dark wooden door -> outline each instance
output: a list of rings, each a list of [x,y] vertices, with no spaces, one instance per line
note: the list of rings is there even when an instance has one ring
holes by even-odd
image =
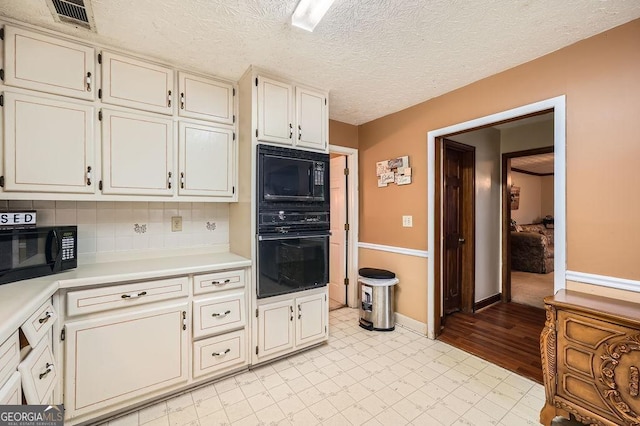
[[[462,260],[464,239],[462,230],[463,222],[462,218],[463,200],[463,153],[459,150],[446,146],[445,150],[444,171],[444,204],[443,208],[444,248],[443,288],[444,306],[444,313],[447,314],[461,310],[462,300]]]

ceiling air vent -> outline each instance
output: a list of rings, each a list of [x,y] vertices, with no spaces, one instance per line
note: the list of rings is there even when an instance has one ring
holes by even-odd
[[[95,25],[93,17],[93,12],[91,7],[90,0],[47,0],[47,3],[56,21],[82,27],[95,32]]]

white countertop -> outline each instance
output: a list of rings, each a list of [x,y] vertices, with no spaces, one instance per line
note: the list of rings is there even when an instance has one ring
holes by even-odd
[[[16,331],[31,314],[60,288],[70,288],[135,280],[148,279],[205,272],[235,268],[249,267],[252,262],[248,259],[225,251],[224,253],[188,254],[89,264],[84,264],[75,269],[61,273],[38,278],[0,285],[0,343],[4,342],[10,335]]]

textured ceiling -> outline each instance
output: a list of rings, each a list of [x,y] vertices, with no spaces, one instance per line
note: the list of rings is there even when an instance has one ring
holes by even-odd
[[[523,157],[511,158],[511,169],[517,169],[539,174],[554,174],[554,153],[548,153],[544,154],[541,154]]]
[[[337,0],[312,34],[291,26],[288,20],[298,0],[92,0],[97,33],[54,22],[44,0],[0,0],[0,15],[98,42],[153,56],[177,65],[235,80],[252,64],[276,74],[330,91],[330,118],[353,124],[360,124],[408,107],[543,55],[580,40],[640,17],[640,0],[421,0]]]

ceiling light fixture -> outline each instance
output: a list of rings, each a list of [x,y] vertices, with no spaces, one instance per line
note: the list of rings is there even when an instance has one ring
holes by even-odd
[[[334,2],[334,0],[300,0],[291,18],[292,25],[298,27],[307,31],[312,32],[316,26]]]

